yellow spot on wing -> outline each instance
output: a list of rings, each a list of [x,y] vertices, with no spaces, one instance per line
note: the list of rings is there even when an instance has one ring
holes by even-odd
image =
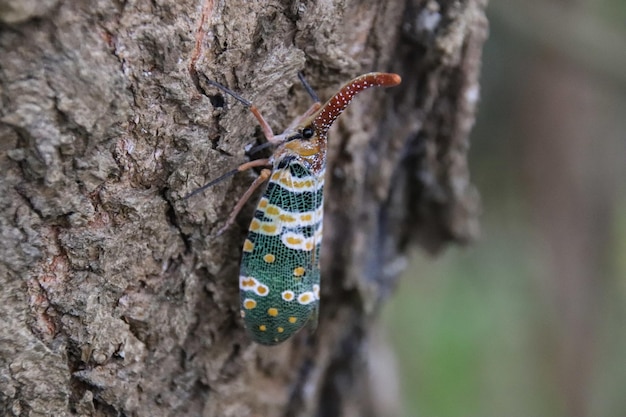
[[[279,214],[280,214],[280,210],[277,206],[271,205],[266,208],[265,213],[271,216],[275,216]]]
[[[268,315],[274,317],[276,317],[278,314],[278,309],[274,308],[269,308],[267,311]]]
[[[243,303],[244,308],[245,308],[249,310],[255,308],[257,304],[255,300],[251,299],[245,299]]]
[[[296,317],[292,316],[290,317],[289,317],[288,321],[293,324],[296,323],[297,319]]]
[[[284,328],[282,327],[278,327],[277,330],[278,333],[280,333],[284,332]]]
[[[249,229],[252,231],[258,231],[261,225],[260,221],[258,219],[254,218],[251,222]]]
[[[275,255],[271,254],[265,254],[263,258],[265,262],[269,263],[273,263],[275,260]]]
[[[308,291],[299,295],[297,299],[299,303],[303,305],[307,305],[315,302],[316,300],[314,292]]]
[[[284,213],[279,215],[279,219],[284,222],[287,223],[292,223],[296,221],[296,218],[288,214],[287,214]]]
[[[305,268],[301,267],[296,267],[293,272],[294,276],[295,276],[299,277],[304,275],[305,273]]]
[[[260,325],[259,328],[259,330],[264,332],[264,331],[268,330],[267,329],[266,325]]]
[[[268,289],[267,286],[260,284],[259,284],[256,289],[256,291],[259,295],[263,296],[267,294],[268,293]]]
[[[258,206],[258,207],[262,209],[268,206],[268,200],[266,198],[262,198],[259,203]]]
[[[286,239],[287,243],[293,245],[299,245],[302,241],[303,240],[292,236],[288,236]]]
[[[244,243],[243,250],[243,251],[248,252],[252,252],[254,248],[254,244],[248,239],[246,239]]]
[[[253,278],[249,278],[242,281],[242,285],[240,285],[244,288],[249,288],[257,286],[255,285],[257,284],[255,279]]]
[[[261,228],[264,232],[269,233],[271,234],[276,232],[277,230],[277,226],[274,224],[269,224],[265,223],[267,224],[262,224]]]

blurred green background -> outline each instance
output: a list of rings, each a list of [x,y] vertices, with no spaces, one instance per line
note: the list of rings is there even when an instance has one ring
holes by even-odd
[[[489,6],[490,37],[485,46],[481,79],[482,97],[470,155],[473,181],[482,195],[482,238],[465,248],[451,247],[433,259],[418,250],[383,315],[389,338],[393,341],[401,380],[404,415],[408,417],[491,416],[626,416],[626,2],[622,0],[556,1],[493,0]]]

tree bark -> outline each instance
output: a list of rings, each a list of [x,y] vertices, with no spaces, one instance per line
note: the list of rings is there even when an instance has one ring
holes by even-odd
[[[477,234],[478,199],[467,170],[468,135],[475,117],[481,48],[486,36],[485,0],[440,1],[382,0],[227,2],[199,1],[1,1],[0,6],[0,207],[0,414],[10,416],[393,416],[395,411],[380,405],[376,395],[386,378],[367,357],[383,358],[370,349],[371,320],[392,291],[412,241],[434,253],[450,241],[465,242]],[[222,83],[256,103],[276,132],[311,105],[296,72],[302,71],[323,100],[352,76],[373,70],[397,72],[404,78],[401,87],[364,93],[354,101],[330,134],[326,192],[320,324],[315,333],[304,331],[278,347],[262,347],[247,340],[239,317],[238,264],[252,204],[239,216],[240,221],[221,237],[215,234],[255,174],[241,174],[190,200],[181,199],[191,190],[247,160],[243,149],[263,136],[249,111],[217,90],[207,99],[194,87],[193,70]]]

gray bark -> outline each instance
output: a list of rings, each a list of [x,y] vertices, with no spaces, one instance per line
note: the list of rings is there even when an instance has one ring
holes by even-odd
[[[395,411],[377,401],[384,379],[366,357],[383,358],[370,348],[371,320],[392,291],[411,242],[435,252],[450,241],[465,242],[476,234],[478,202],[467,168],[468,135],[474,119],[481,48],[486,36],[485,0],[444,1],[350,0],[332,2],[162,1],[1,1],[0,9],[0,414],[10,416],[346,416],[393,415]],[[210,99],[197,93],[189,67],[228,86],[255,102],[277,132],[311,104],[295,75],[302,70],[323,100],[352,76],[374,70],[398,72],[403,78],[403,86],[359,95],[331,133],[322,264],[322,303],[319,327],[313,335],[304,331],[277,348],[260,347],[246,339],[238,313],[238,261],[252,204],[224,236],[214,236],[255,173],[239,175],[188,201],[181,198],[194,188],[247,160],[243,148],[262,136],[251,115],[240,104],[216,91]]]

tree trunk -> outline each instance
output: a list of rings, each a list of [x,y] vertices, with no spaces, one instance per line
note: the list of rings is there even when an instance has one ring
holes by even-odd
[[[477,81],[482,43],[486,37],[485,0],[439,1],[374,0],[323,2],[173,1],[0,1],[0,206],[0,414],[10,416],[393,416],[395,411],[378,404],[376,394],[385,380],[369,351],[372,318],[393,289],[411,241],[434,252],[450,241],[465,242],[476,234],[478,197],[469,181],[466,157],[479,89]],[[225,235],[215,235],[255,173],[240,174],[189,200],[182,199],[189,191],[246,161],[244,149],[263,136],[247,108],[211,88],[211,97],[202,96],[194,85],[194,70],[224,84],[254,102],[277,132],[310,105],[310,99],[297,80],[301,70],[323,100],[354,75],[374,70],[397,72],[404,78],[401,87],[365,93],[356,98],[330,134],[327,172],[320,323],[316,332],[303,331],[277,347],[264,347],[247,340],[239,314],[238,263],[253,204],[249,204]]]

